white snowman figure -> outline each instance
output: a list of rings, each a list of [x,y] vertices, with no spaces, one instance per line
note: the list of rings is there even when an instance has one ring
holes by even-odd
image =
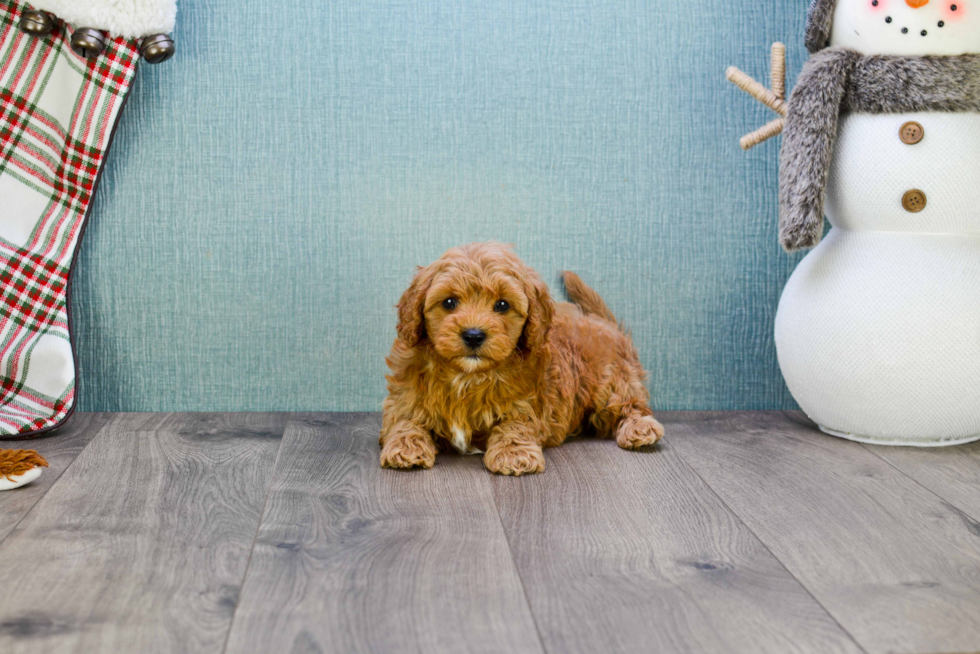
[[[828,434],[863,442],[921,446],[950,445],[980,440],[980,54],[980,0],[814,0],[808,16],[806,45],[812,53],[787,104],[772,106],[786,116],[780,160],[780,240],[788,251],[817,246],[805,257],[787,283],[776,315],[775,334],[779,363],[788,386],[801,408]],[[822,241],[824,213],[833,227]]]

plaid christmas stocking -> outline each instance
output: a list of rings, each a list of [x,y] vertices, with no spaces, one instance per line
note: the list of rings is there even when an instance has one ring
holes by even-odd
[[[162,59],[161,48],[173,48],[168,36],[147,36],[147,31],[171,31],[175,9],[172,0],[138,0],[117,11],[116,0],[38,0],[31,6],[19,0],[0,0],[0,437],[26,437],[57,427],[69,417],[75,406],[75,358],[72,340],[69,296],[73,257],[79,244],[112,135],[135,74],[142,46],[148,60]]]

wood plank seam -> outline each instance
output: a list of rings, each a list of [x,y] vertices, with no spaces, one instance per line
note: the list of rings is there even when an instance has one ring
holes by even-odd
[[[698,471],[685,457],[681,451],[675,450],[679,458],[688,469],[692,471],[731,513],[779,564],[822,609],[832,622],[839,627],[862,652],[868,653],[867,649],[859,642],[851,632],[846,629],[830,611],[813,593],[802,580],[798,578],[772,550],[766,542],[720,494]]]
[[[519,578],[505,569],[514,560],[498,521],[496,530],[486,474],[472,458],[452,457],[432,473],[383,471],[378,464],[377,436],[381,421],[377,413],[326,413],[288,422],[265,509],[225,652],[267,652],[270,647],[304,652],[409,651],[492,653],[500,650],[544,654]]]
[[[500,507],[492,483],[492,473],[485,471],[486,475],[491,478],[491,483],[487,484],[488,491],[491,496],[496,514],[498,518],[498,524],[503,535],[511,558],[511,563],[521,587],[525,602],[534,625],[536,634],[541,647],[542,651],[549,652],[548,648],[545,643],[537,617],[531,604],[525,583],[519,567],[514,557],[514,551],[509,534],[504,526],[502,517],[500,513]]]
[[[675,455],[677,443],[669,441],[656,452],[624,453],[606,440],[583,438],[550,451],[549,471],[539,477],[517,480],[493,478],[499,510],[536,619],[550,652],[646,651],[731,653],[737,651],[863,653],[847,631],[843,630],[711,490]]]
[[[48,493],[14,535],[2,544],[4,555],[51,579],[26,584],[13,596],[0,599],[0,649],[5,652],[56,651],[148,651],[219,652],[228,632],[249,556],[248,525],[257,526],[269,489],[273,445],[278,453],[286,418],[275,414],[159,414],[116,414],[81,451],[68,475],[59,480],[57,496]],[[10,583],[20,571],[6,569],[2,585]]]
[[[980,537],[980,519],[970,513],[954,503],[954,500],[948,499],[926,485],[897,466],[888,459],[880,455],[873,447],[863,443],[859,443],[861,446],[886,464],[900,474],[909,479],[917,485],[938,499],[952,511],[957,514],[966,522],[971,521],[966,527],[971,531]]]
[[[953,456],[958,450],[933,450],[934,454],[897,448],[879,451],[907,474],[901,474],[856,443],[823,435],[799,412],[694,412],[677,415],[678,429],[685,436],[676,443],[691,464],[716,488],[790,569],[866,649],[876,652],[930,652],[975,651],[980,638],[980,592],[975,572],[980,556],[980,542],[973,527],[941,500],[909,479],[909,474],[938,489],[940,494],[955,493],[956,500],[977,514],[975,456]],[[961,474],[948,481],[943,460]],[[918,463],[929,457],[933,464],[926,466]]]
[[[282,444],[285,439],[285,435],[290,425],[296,418],[286,418],[283,424],[282,433],[275,459],[272,464],[273,474],[270,479],[263,502],[263,508],[256,526],[247,561],[242,576],[240,588],[244,589],[245,581],[248,577],[256,545],[262,525],[265,519],[274,481],[275,470],[282,452]],[[230,638],[237,616],[240,601],[237,601],[231,617],[221,650],[222,654],[226,652]],[[240,600],[241,592],[238,594]]]
[[[110,420],[100,426],[85,445],[72,460],[57,476],[55,480],[45,492],[38,497],[29,510],[24,513],[15,523],[11,529],[0,540],[1,546],[7,538],[16,531],[18,526],[31,514],[36,506],[56,487],[63,476],[71,467],[101,432],[108,427],[112,420],[110,417]],[[47,438],[57,438],[56,434],[46,437]],[[48,474],[53,474],[49,471],[44,471]]]

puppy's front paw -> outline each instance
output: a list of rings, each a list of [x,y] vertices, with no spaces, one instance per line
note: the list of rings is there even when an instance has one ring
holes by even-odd
[[[483,459],[485,467],[496,474],[519,476],[525,474],[531,474],[543,472],[545,467],[545,462],[542,448],[536,444],[518,444],[511,443],[503,445],[490,445]]]
[[[386,468],[401,469],[410,469],[414,467],[430,468],[434,465],[436,457],[436,448],[431,439],[411,438],[397,438],[389,440],[383,445],[380,460],[381,466]]]
[[[664,435],[664,428],[653,416],[628,416],[621,421],[616,433],[616,442],[622,449],[636,449],[657,443]]]

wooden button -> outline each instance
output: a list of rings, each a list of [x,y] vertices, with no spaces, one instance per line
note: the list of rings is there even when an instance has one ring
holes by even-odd
[[[911,213],[917,213],[921,211],[926,207],[927,201],[926,196],[922,191],[913,189],[905,193],[902,200],[902,203],[905,210]]]
[[[903,124],[900,129],[900,138],[905,144],[914,145],[920,142],[924,136],[924,129],[921,124],[914,121],[910,121]]]

